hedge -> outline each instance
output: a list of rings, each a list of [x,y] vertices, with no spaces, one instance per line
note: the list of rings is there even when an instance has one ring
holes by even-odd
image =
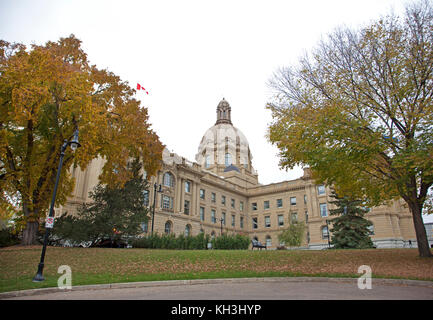
[[[211,240],[210,236],[203,233],[201,233],[196,236],[184,236],[183,234],[176,236],[172,234],[168,235],[164,234],[160,235],[156,233],[131,241],[132,247],[139,248],[169,249],[192,250],[190,249],[200,250],[207,249],[208,243],[211,243],[213,249],[248,249],[250,240],[247,236],[237,235],[233,236],[223,235]]]

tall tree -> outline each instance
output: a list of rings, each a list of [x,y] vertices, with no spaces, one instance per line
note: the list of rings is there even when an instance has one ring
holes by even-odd
[[[141,167],[138,157],[128,165],[128,169],[132,172],[132,178],[126,182],[123,186],[115,186],[98,184],[90,194],[91,203],[84,203],[79,209],[77,214],[71,215],[66,214],[57,219],[52,235],[56,239],[68,240],[75,244],[83,242],[90,242],[91,246],[100,240],[109,239],[113,241],[121,238],[125,239],[135,236],[141,232],[141,223],[148,221],[148,209],[145,202],[145,192],[148,188],[148,183],[140,173]]]
[[[422,217],[422,209],[433,181],[433,15],[431,2],[426,0],[406,7],[405,17],[387,16],[357,31],[342,28],[335,31],[322,41],[312,54],[301,59],[298,67],[284,68],[276,73],[269,85],[275,90],[274,98],[268,105],[273,117],[273,122],[269,127],[268,138],[280,149],[281,167],[291,168],[296,165],[309,165],[316,179],[336,187],[339,194],[369,200],[369,206],[377,205],[391,199],[403,198],[412,214],[420,256],[431,257]]]
[[[364,201],[360,200],[353,200],[346,196],[344,197],[339,197],[334,190],[331,196],[335,199],[329,203],[336,205],[336,209],[331,209],[329,214],[338,216],[330,220],[332,224],[331,233],[331,244],[333,244],[334,248],[340,249],[357,248],[355,249],[373,248],[374,246],[371,240],[369,227],[373,225],[372,222],[366,219],[365,215],[369,210],[363,207]]]
[[[305,234],[306,226],[304,222],[299,222],[295,221],[291,223],[289,227],[280,234],[278,236],[279,241],[284,243],[290,247],[297,247],[301,246]]]
[[[71,137],[75,129],[79,129],[82,147],[74,153],[68,148],[65,155],[61,179],[57,194],[56,205],[63,204],[73,188],[74,182],[69,171],[70,166],[78,166],[83,170],[93,158],[103,157],[106,161],[100,178],[102,183],[121,185],[131,177],[126,167],[128,160],[132,157],[140,157],[148,174],[152,174],[159,168],[163,147],[157,135],[151,130],[146,109],[133,97],[135,90],[117,76],[106,70],[101,70],[89,64],[86,54],[81,48],[81,41],[72,35],[57,42],[47,42],[44,46],[32,45],[29,51],[23,44],[13,44],[0,40],[0,191],[0,200],[2,206],[12,198],[18,199],[22,209],[21,216],[24,229],[23,234],[23,244],[31,244],[35,242],[40,217],[45,215],[50,201],[60,155],[60,148],[64,140]]]

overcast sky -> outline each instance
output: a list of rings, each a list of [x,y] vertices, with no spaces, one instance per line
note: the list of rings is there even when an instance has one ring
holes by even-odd
[[[267,82],[278,67],[295,65],[302,54],[311,50],[323,36],[342,25],[359,28],[393,11],[398,15],[402,14],[407,1],[397,0],[362,0],[242,1],[238,0],[200,1],[151,1],[43,0],[0,0],[0,39],[12,42],[43,44],[73,34],[82,41],[82,45],[91,63],[114,72],[134,87],[139,82],[150,94],[139,91],[136,96],[148,109],[152,126],[162,141],[169,149],[194,162],[200,141],[205,131],[215,123],[217,103],[224,97],[232,106],[232,123],[247,136],[253,157],[253,165],[258,172],[260,183],[270,183],[299,178],[303,170],[299,168],[287,172],[278,168],[278,150],[266,140],[267,125],[271,122],[270,111],[264,109],[270,93]]]

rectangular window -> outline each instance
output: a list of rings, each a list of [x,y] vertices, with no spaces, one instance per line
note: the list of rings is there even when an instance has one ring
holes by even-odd
[[[216,223],[216,212],[213,208],[211,211],[211,221],[212,223]]]
[[[297,222],[297,213],[291,213],[291,222],[292,224]]]
[[[191,191],[191,182],[189,181],[185,181],[185,192],[190,193]]]
[[[269,201],[264,201],[264,210],[265,210],[269,209],[270,205],[269,207]]]
[[[326,217],[328,216],[327,209],[327,204],[325,203],[321,203],[320,206],[320,211],[321,217]]]
[[[166,195],[163,195],[161,201],[162,202],[161,205],[162,209],[171,210],[173,209],[173,198],[170,197]]]
[[[231,226],[234,227],[235,227],[235,215],[230,216],[232,217],[231,222]]]
[[[148,190],[144,190],[143,194],[144,206],[149,206],[149,192]]]
[[[266,228],[270,228],[271,227],[270,216],[265,216],[265,226]]]
[[[184,214],[189,214],[190,212],[190,201],[186,200],[184,202]]]
[[[290,200],[290,204],[292,205],[296,205],[296,197],[291,197]]]
[[[226,202],[226,197],[223,195],[221,198],[221,204],[225,206]]]
[[[305,211],[305,222],[308,223],[308,211]]]
[[[328,239],[328,228],[327,226],[323,226],[321,230],[322,235],[322,239]]]
[[[282,215],[278,215],[278,225],[280,226],[284,226],[284,216]]]
[[[235,208],[235,199],[231,199],[231,207],[234,208]]]
[[[211,201],[215,203],[216,201],[216,194],[212,192],[211,195]]]
[[[226,225],[226,213],[224,212],[222,212],[222,216],[223,222],[222,220],[223,225]]]
[[[282,199],[277,199],[276,202],[277,208],[282,208],[283,207],[283,203]]]
[[[325,186],[323,185],[319,185],[318,187],[317,185],[318,195],[322,195],[325,194]]]
[[[240,202],[240,211],[242,212],[244,208],[244,204],[241,200]]]
[[[244,218],[242,215],[240,218],[240,228],[244,228]]]
[[[203,221],[205,220],[205,211],[204,207],[200,207],[200,220]]]
[[[253,229],[257,229],[258,227],[258,219],[259,218],[256,217],[252,218],[252,225]]]
[[[205,199],[205,190],[204,189],[200,189],[200,199]]]
[[[257,203],[252,203],[252,210],[255,211],[257,210]]]
[[[148,231],[148,222],[142,222],[141,224],[141,228],[144,233],[147,233]]]
[[[304,204],[307,204],[307,195],[304,195]]]

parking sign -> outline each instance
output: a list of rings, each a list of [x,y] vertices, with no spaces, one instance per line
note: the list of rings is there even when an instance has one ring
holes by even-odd
[[[45,227],[48,228],[53,228],[54,221],[54,217],[48,217],[47,216],[46,221]]]

